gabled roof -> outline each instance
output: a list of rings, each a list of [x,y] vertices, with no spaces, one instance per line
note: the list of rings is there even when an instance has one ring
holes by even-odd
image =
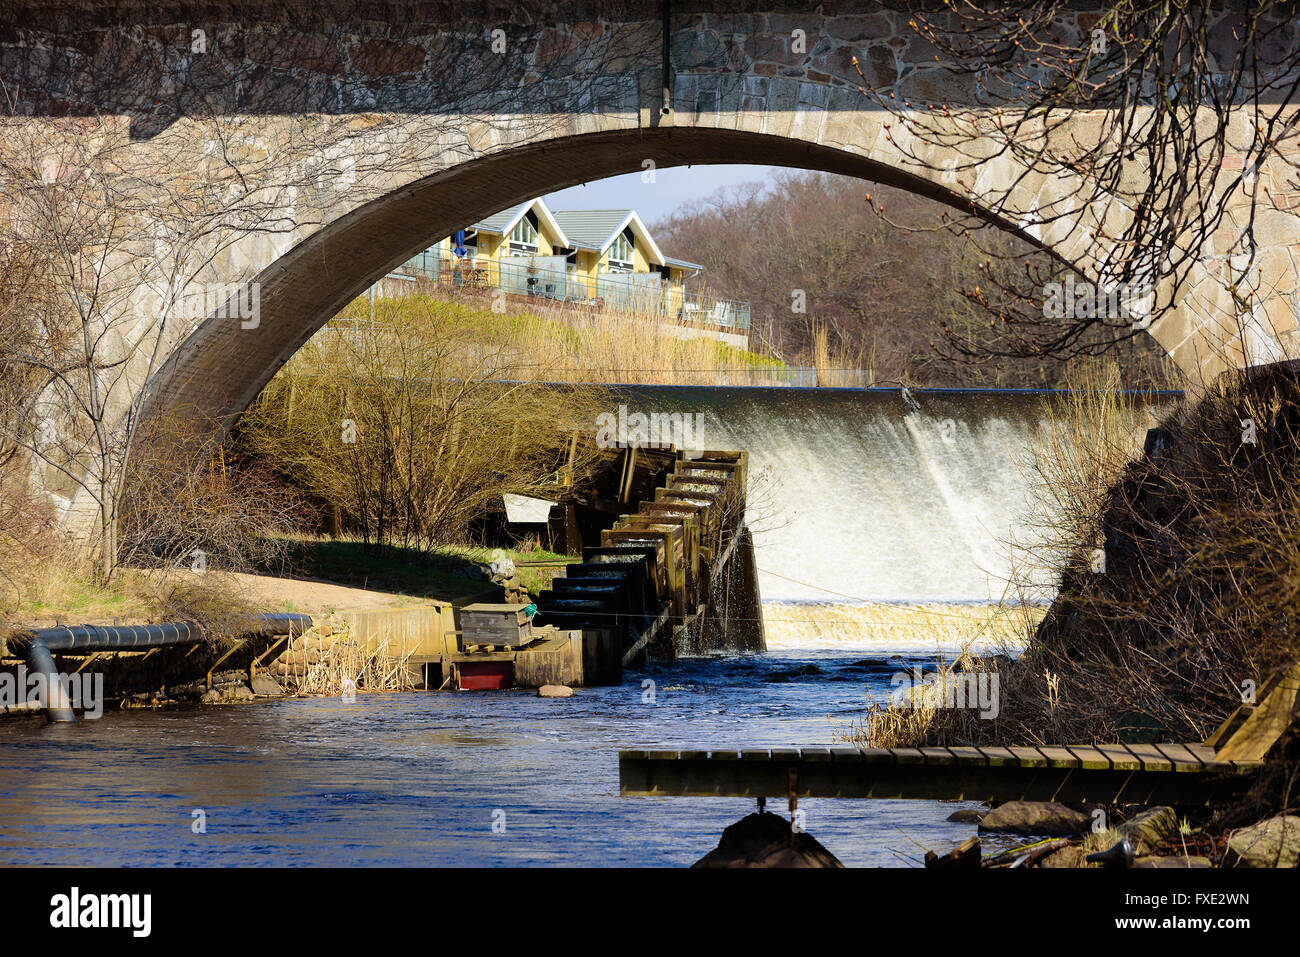
[[[538,218],[556,238],[560,246],[569,247],[572,243],[556,218],[540,197],[538,197],[488,217],[474,224],[472,228],[485,232],[505,235],[509,233],[530,208],[536,211]]]
[[[539,220],[556,239],[557,246],[603,253],[624,230],[630,227],[648,261],[657,265],[669,265],[698,272],[704,268],[699,264],[664,256],[638,214],[632,209],[565,210],[551,211],[542,198],[538,197],[492,215],[474,224],[472,228],[485,232],[504,235],[509,233],[524,215],[531,209],[535,210]]]
[[[574,248],[581,248],[603,253],[619,234],[630,226],[651,263],[664,265],[665,258],[637,213],[632,209],[599,209],[595,210],[572,210],[556,211],[554,215],[569,238],[569,245]]]
[[[704,267],[700,264],[672,257],[664,257],[664,265],[685,269],[692,270],[696,273],[702,271]]]

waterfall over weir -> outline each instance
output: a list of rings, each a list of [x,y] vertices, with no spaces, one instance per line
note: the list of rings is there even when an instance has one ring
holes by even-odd
[[[629,386],[618,389],[630,412],[701,414],[698,442],[703,449],[746,449],[750,456],[748,522],[753,532],[769,641],[772,646],[932,647],[988,631],[990,605],[1006,596],[1014,562],[1022,564],[1030,557],[1025,547],[1040,541],[1045,505],[1035,491],[1032,450],[1050,435],[1049,403],[1062,401],[1062,393],[1016,390],[805,389],[673,386]],[[1042,569],[1033,575],[1034,589],[1008,597],[1046,604],[1054,594],[1054,576]],[[1176,397],[1171,393],[1133,397],[1134,409],[1143,420]]]

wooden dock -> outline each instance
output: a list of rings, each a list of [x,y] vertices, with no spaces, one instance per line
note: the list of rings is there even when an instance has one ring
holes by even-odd
[[[621,751],[619,755],[620,794],[635,797],[673,796],[786,797],[796,802],[799,797],[968,800],[995,803],[1016,800],[1188,806],[1211,805],[1239,796],[1253,785],[1259,771],[1300,713],[1300,664],[1273,673],[1261,686],[1259,701],[1242,704],[1205,743],[1140,743],[1019,747],[825,748],[689,751]]]
[[[872,798],[877,799],[948,799],[1000,802],[1011,800],[1189,805],[1212,804],[1243,792],[1263,761],[1215,761],[1213,750],[1201,745],[1167,744],[1133,744],[1090,747],[831,748],[775,749],[732,751],[621,751],[619,755],[620,794],[633,797],[680,796]]]

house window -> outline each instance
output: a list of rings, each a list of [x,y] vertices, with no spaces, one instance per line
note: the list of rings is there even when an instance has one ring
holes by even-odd
[[[634,267],[634,255],[632,239],[625,232],[615,239],[609,248],[609,267],[611,271],[631,271]]]
[[[531,221],[531,216],[527,215],[515,225],[511,231],[509,239],[511,253],[537,253],[539,248],[538,243],[538,232],[535,222]]]

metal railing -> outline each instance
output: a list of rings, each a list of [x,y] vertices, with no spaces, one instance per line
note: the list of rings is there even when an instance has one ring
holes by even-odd
[[[453,287],[501,289],[510,294],[535,296],[552,301],[577,303],[598,308],[605,307],[670,318],[689,324],[737,332],[748,332],[750,325],[750,304],[745,301],[690,295],[681,286],[665,282],[659,273],[602,273],[593,278],[553,266],[563,257],[512,257],[502,260],[468,257],[442,256],[436,248],[423,252],[397,268],[392,275],[405,278],[422,278]]]

